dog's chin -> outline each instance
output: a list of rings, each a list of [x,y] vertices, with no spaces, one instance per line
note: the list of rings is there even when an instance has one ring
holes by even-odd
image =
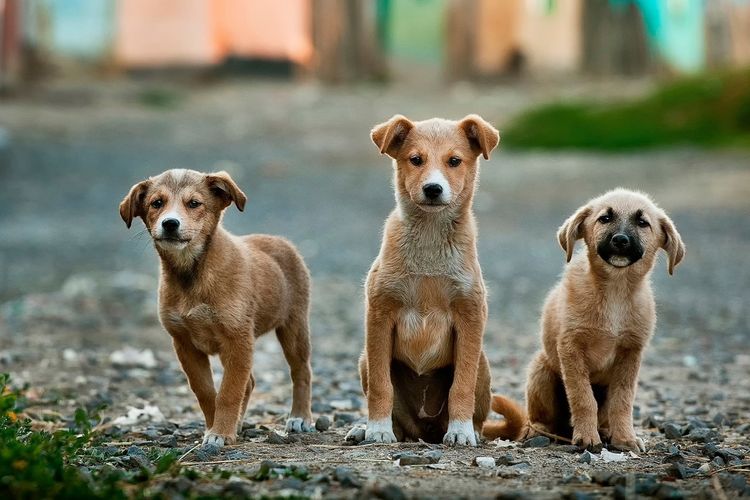
[[[640,256],[616,255],[617,254],[604,255],[600,254],[601,259],[611,266],[619,269],[623,269],[631,266],[640,260]]]
[[[178,252],[184,250],[190,244],[191,240],[189,239],[165,238],[155,239],[155,244],[160,248],[164,250],[171,251],[176,251]]]
[[[420,201],[422,202],[415,202],[418,208],[425,212],[432,213],[440,212],[449,206],[447,203],[442,203],[426,202]]]

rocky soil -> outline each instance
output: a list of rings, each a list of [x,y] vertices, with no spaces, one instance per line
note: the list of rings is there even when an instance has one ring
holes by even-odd
[[[154,488],[176,497],[200,494],[406,498],[575,497],[732,498],[750,494],[750,327],[747,256],[750,252],[750,160],[746,153],[673,150],[616,155],[501,152],[484,164],[476,205],[480,228],[480,258],[490,291],[490,316],[485,341],[496,391],[522,398],[524,368],[538,344],[537,322],[541,301],[565,263],[554,237],[558,225],[587,198],[618,185],[644,189],[670,212],[687,245],[689,255],[671,279],[662,260],[653,274],[660,321],[642,368],[634,419],[648,450],[642,454],[582,453],[564,444],[488,442],[473,450],[410,442],[392,446],[347,443],[343,436],[366,416],[355,365],[363,343],[361,282],[378,247],[382,222],[391,207],[390,166],[368,141],[369,126],[397,112],[420,118],[435,114],[458,117],[477,111],[501,124],[507,114],[538,98],[539,90],[473,89],[416,96],[370,88],[329,90],[273,84],[231,85],[177,91],[181,105],[168,110],[143,108],[135,98],[139,89],[117,87],[104,91],[53,88],[0,105],[0,126],[6,129],[0,155],[0,371],[12,373],[16,385],[27,387],[31,416],[61,426],[76,407],[103,407],[101,466],[128,469],[153,466],[154,454],[173,449],[186,467],[216,475],[166,479]],[[260,339],[255,357],[256,385],[239,443],[219,450],[199,447],[203,423],[197,406],[156,317],[156,256],[139,228],[128,232],[117,215],[117,205],[130,186],[144,176],[175,166],[229,169],[250,197],[245,213],[228,212],[225,223],[234,232],[273,232],[297,242],[313,273],[314,412],[319,431],[302,435],[283,435],[291,387],[281,351],[272,334]]]

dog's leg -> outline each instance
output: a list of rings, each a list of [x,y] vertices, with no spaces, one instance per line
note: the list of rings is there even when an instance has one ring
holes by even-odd
[[[543,351],[539,351],[529,365],[526,395],[528,420],[532,427],[527,430],[525,438],[533,437],[541,432],[548,433],[554,433],[556,429],[557,411],[556,385],[559,377],[548,365],[546,355]]]
[[[449,393],[448,404],[449,419],[448,428],[443,440],[446,445],[464,445],[477,446],[477,433],[472,419],[475,411],[475,404],[478,368],[482,351],[482,338],[486,315],[486,305],[466,301],[457,305],[454,310],[455,326],[454,379]]]
[[[278,328],[276,333],[287,361],[289,365],[293,388],[291,413],[286,425],[286,432],[305,432],[314,430],[312,424],[311,401],[311,391],[312,373],[310,360],[311,350],[307,317],[292,319],[287,326]]]
[[[393,430],[392,416],[393,406],[394,390],[391,379],[391,369],[393,338],[394,321],[382,313],[378,312],[379,308],[371,305],[367,308],[366,331],[366,357],[368,378],[367,383],[368,421],[365,435],[367,440],[372,440],[376,442],[391,443],[397,442]]]
[[[612,446],[622,450],[645,451],[645,446],[642,440],[636,436],[633,424],[633,405],[636,389],[637,379],[641,361],[641,349],[630,349],[618,352],[615,363],[610,370],[617,375],[613,377],[608,392],[609,421]]]
[[[562,340],[558,342],[558,352],[560,359],[562,376],[571,413],[573,428],[573,444],[583,448],[599,451],[603,446],[598,432],[597,422],[598,406],[591,385],[588,368],[581,358],[582,347],[571,342],[565,342],[565,336],[571,334],[563,334]]]
[[[255,381],[254,377],[251,372],[248,383],[245,390],[241,407],[240,416],[238,424],[238,434],[242,431],[242,427],[243,421],[252,392],[255,386]]]
[[[206,433],[203,440],[204,444],[214,444],[220,446],[234,443],[244,397],[249,385],[252,370],[253,336],[252,328],[248,332],[238,336],[237,341],[224,347],[219,353],[219,357],[224,369],[224,373],[216,400],[216,411],[213,425]],[[243,338],[246,334],[250,338]]]
[[[213,425],[215,412],[216,392],[213,381],[213,377],[208,356],[194,347],[194,345],[188,340],[179,340],[179,337],[173,337],[173,345],[179,361],[188,379],[189,386],[196,396],[204,416],[206,423],[206,428],[210,429]]]

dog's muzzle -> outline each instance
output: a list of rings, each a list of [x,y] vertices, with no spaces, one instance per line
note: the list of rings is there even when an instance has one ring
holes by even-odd
[[[642,258],[643,254],[643,249],[637,237],[631,234],[624,232],[617,232],[602,239],[597,248],[598,255],[607,263],[615,267],[626,267],[633,264]]]

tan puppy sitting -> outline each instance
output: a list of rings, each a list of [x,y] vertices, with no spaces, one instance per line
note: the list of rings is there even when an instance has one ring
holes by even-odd
[[[479,166],[478,156],[487,158],[499,141],[499,133],[479,116],[471,115],[458,122],[438,119],[415,122],[398,115],[372,129],[371,137],[380,151],[393,158],[396,207],[387,219],[380,253],[371,267],[366,284],[366,343],[360,362],[361,381],[368,403],[367,440],[388,443],[408,439],[476,446],[479,432],[489,410],[490,396],[489,366],[482,347],[487,312],[485,288],[476,252],[476,226],[472,206]]]
[[[308,320],[310,285],[309,273],[301,257],[292,244],[283,238],[265,235],[233,236],[221,226],[222,213],[233,201],[239,210],[244,210],[246,196],[226,172],[206,174],[190,170],[174,169],[134,185],[120,205],[120,214],[129,228],[134,217],[141,217],[153,240],[161,261],[159,296],[160,321],[171,336],[176,353],[206,419],[205,442],[220,446],[234,442],[254,386],[252,363],[255,338],[274,329],[290,367],[293,386],[292,411],[286,425],[287,431],[297,432],[309,430],[311,421],[311,376]],[[215,390],[208,355],[217,354],[225,369],[218,395]]]
[[[547,296],[542,315],[542,347],[530,365],[526,390],[527,414],[508,399],[497,395],[493,399],[493,409],[505,415],[506,423],[487,423],[484,431],[486,436],[516,439],[542,433],[572,437],[572,442],[580,447],[598,449],[602,446],[600,432],[616,448],[643,452],[645,443],[634,432],[632,412],[642,354],[654,330],[656,318],[650,275],[660,248],[667,252],[669,275],[685,256],[685,247],[672,221],[647,195],[623,189],[616,189],[590,201],[574,213],[558,230],[558,239],[570,262],[559,284]],[[577,239],[585,240],[586,250],[573,256],[573,248]]]

